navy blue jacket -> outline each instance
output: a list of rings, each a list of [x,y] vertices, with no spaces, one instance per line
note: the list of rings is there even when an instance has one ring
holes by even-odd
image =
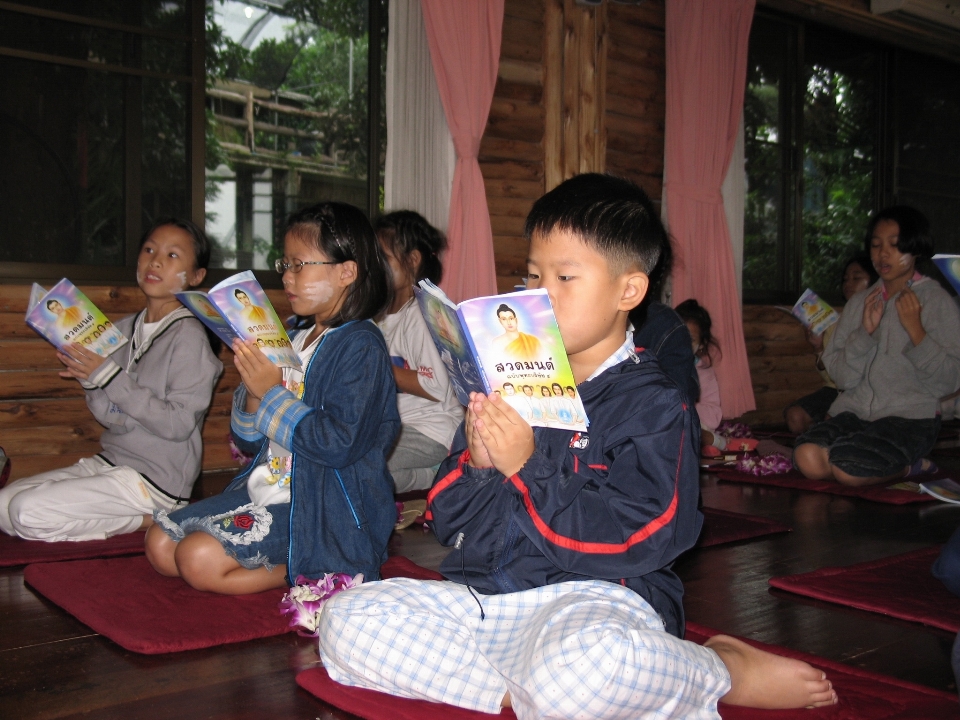
[[[668,305],[658,302],[651,302],[646,309],[642,323],[636,327],[634,334],[634,344],[652,353],[658,360],[662,369],[687,395],[688,399],[695,403],[699,400],[700,390],[695,357],[693,353],[691,336],[683,319]]]
[[[363,573],[366,580],[378,579],[380,565],[386,560],[388,540],[396,521],[393,481],[384,459],[401,427],[396,401],[396,388],[386,345],[378,328],[372,322],[353,322],[327,332],[305,369],[302,403],[280,387],[265,395],[257,418],[258,426],[270,421],[271,411],[265,405],[283,408],[272,414],[275,431],[292,434],[292,456],[290,534],[287,574],[290,583],[300,574],[316,579],[330,572]],[[246,493],[247,478],[268,450],[269,441],[265,436],[258,442],[245,441],[233,431],[234,441],[241,450],[258,456],[225,490]],[[234,401],[242,408],[246,392],[241,384]]]
[[[535,452],[517,474],[508,478],[494,469],[472,468],[462,426],[429,494],[428,519],[442,544],[453,545],[461,531],[464,535],[460,550],[454,549],[439,568],[447,579],[468,584],[484,594],[508,593],[571,580],[598,579],[625,584],[647,600],[664,619],[667,631],[679,637],[683,633],[682,584],[670,568],[674,560],[696,542],[703,519],[697,508],[699,492],[699,426],[695,412],[652,355],[641,351],[636,360],[626,360],[579,387],[590,422],[589,434],[535,427]]]

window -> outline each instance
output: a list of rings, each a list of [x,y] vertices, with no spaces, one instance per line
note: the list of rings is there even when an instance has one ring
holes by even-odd
[[[281,230],[286,216],[296,209],[321,200],[340,200],[376,212],[380,206],[382,165],[385,148],[385,113],[379,100],[385,54],[385,32],[370,34],[370,25],[384,22],[378,0],[339,0],[333,3],[307,0],[265,3],[226,1],[216,3],[209,27],[212,54],[206,92],[208,118],[206,228],[218,248],[213,263],[224,268],[270,268],[282,252]]]
[[[381,102],[386,18],[385,0],[254,0],[244,3],[225,0],[24,0],[0,5],[0,211],[0,277],[22,281],[59,279],[63,274],[82,282],[130,282],[142,231],[158,217],[173,215],[204,223],[218,245],[211,262],[213,281],[237,268],[268,268],[278,250],[278,229],[290,212],[318,200],[339,199],[376,212],[380,203],[385,116]]]
[[[190,145],[192,32],[191,15],[199,7],[191,0],[105,0],[76,3],[65,0],[38,0],[27,3],[4,3],[0,15],[0,165],[4,170],[0,184],[0,274],[9,277],[52,277],[69,272],[80,279],[129,277],[125,267],[134,262],[140,230],[161,215],[190,216],[191,161],[197,148]]]
[[[839,300],[840,273],[847,259],[862,250],[865,227],[871,212],[894,203],[913,204],[929,216],[939,252],[960,251],[960,171],[957,167],[960,146],[952,129],[960,119],[960,73],[949,63],[897,49],[888,48],[859,37],[809,23],[758,12],[751,33],[744,112],[747,185],[745,218],[744,297],[749,302],[793,302],[806,286],[833,300]]]

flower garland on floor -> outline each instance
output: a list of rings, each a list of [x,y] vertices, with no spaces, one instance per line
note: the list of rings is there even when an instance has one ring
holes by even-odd
[[[751,429],[746,424],[725,420],[716,428],[716,433],[728,438],[753,438],[754,436]]]
[[[296,628],[299,635],[306,637],[319,637],[318,625],[322,605],[331,597],[345,590],[356,587],[364,582],[362,573],[352,577],[345,573],[327,573],[321,580],[313,581],[300,574],[296,579],[296,584],[284,595],[279,604],[281,614],[290,615],[289,628]]]
[[[764,476],[778,474],[783,474],[789,472],[794,468],[791,459],[780,453],[775,453],[764,457],[750,456],[744,457],[737,461],[736,466],[736,471],[757,476]]]

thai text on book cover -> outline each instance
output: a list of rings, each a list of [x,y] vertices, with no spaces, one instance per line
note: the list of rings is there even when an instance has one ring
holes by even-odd
[[[94,303],[68,279],[64,278],[48,291],[37,284],[32,286],[26,317],[26,323],[60,350],[76,341],[105,358],[126,343],[127,339]]]
[[[415,292],[421,310],[461,403],[467,406],[470,392],[498,393],[532,425],[582,431],[587,429],[588,421],[573,375],[547,291],[538,289],[472,299],[456,305],[438,288],[428,281],[421,281]]]
[[[246,341],[255,340],[260,349],[269,360],[280,367],[301,368],[300,361],[293,349],[283,324],[262,288],[251,271],[245,271],[229,277],[211,288],[209,292],[191,291],[177,293],[176,297],[229,346],[237,338]]]

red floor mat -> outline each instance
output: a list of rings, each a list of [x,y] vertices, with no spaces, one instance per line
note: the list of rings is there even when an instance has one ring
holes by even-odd
[[[835,706],[813,710],[800,709],[774,711],[719,705],[720,716],[725,720],[883,720],[895,718],[906,720],[920,720],[960,718],[960,707],[954,695],[779,647],[748,641],[753,645],[782,656],[803,660],[825,671],[839,694],[839,703]],[[318,666],[299,673],[296,678],[297,684],[322,701],[366,720],[482,720],[492,715],[427,701],[400,698],[374,691],[342,685],[331,680],[324,668]],[[688,640],[702,643],[717,631],[694,623],[688,623],[686,631]],[[497,716],[503,720],[515,719],[514,711],[506,709]]]
[[[4,567],[61,561],[111,557],[144,553],[144,532],[135,532],[112,537],[106,540],[95,540],[75,542],[54,542],[30,541],[0,533],[0,567]]]
[[[704,507],[702,510],[704,517],[703,527],[699,538],[696,547],[708,547],[773,534],[792,531],[790,527],[776,521],[757,516],[718,509]]]
[[[812,572],[771,578],[768,583],[774,587],[801,595],[928,625],[955,633],[960,631],[960,599],[949,592],[942,583],[931,575],[930,569],[941,548],[936,546],[878,560],[844,567],[826,567]]]
[[[863,487],[859,488],[845,486],[836,482],[809,480],[796,470],[780,475],[758,476],[747,473],[742,473],[730,468],[714,468],[705,472],[713,474],[723,481],[791,488],[850,497],[857,497],[876,502],[899,505],[911,503],[931,502],[935,499],[925,494],[896,489],[892,490],[882,486]],[[923,476],[919,481],[933,480],[942,477],[949,477],[950,473],[941,473]]]
[[[278,604],[286,590],[275,590],[248,596],[226,596],[194,590],[180,579],[161,576],[149,564],[144,555],[135,557],[34,564],[25,567],[24,578],[27,584],[98,633],[134,653],[155,654],[197,649],[282,634],[288,631],[288,620],[279,613]]]

